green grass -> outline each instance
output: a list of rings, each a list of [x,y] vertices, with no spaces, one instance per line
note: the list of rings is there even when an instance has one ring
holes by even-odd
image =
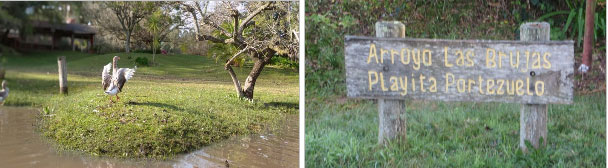
[[[7,68],[6,77],[11,93],[4,105],[11,106],[33,106],[42,108],[40,128],[42,133],[62,149],[83,151],[92,155],[135,158],[170,158],[178,154],[198,149],[206,145],[234,136],[260,132],[267,129],[272,129],[285,115],[297,113],[298,93],[297,71],[290,69],[282,69],[267,67],[260,77],[256,86],[254,101],[241,100],[237,97],[231,80],[221,64],[217,64],[208,57],[188,55],[157,55],[158,66],[150,67],[139,67],[133,78],[127,83],[120,94],[120,102],[111,104],[101,88],[100,73],[102,66],[108,63],[115,54],[121,56],[118,67],[132,67],[134,59],[139,56],[151,57],[151,54],[127,54],[121,53],[101,55],[86,54],[71,52],[47,52],[7,56]],[[57,65],[56,56],[67,55],[69,95],[58,95]],[[234,68],[242,81],[248,72],[250,64],[242,68]]]
[[[111,62],[113,56],[120,56],[121,58],[118,62],[119,67],[131,68],[135,66],[135,59],[138,57],[145,57],[152,61],[152,54],[140,53],[116,53],[99,55],[93,54],[78,53],[67,51],[59,51],[55,52],[35,52],[17,55],[8,55],[6,66],[7,69],[23,72],[42,72],[57,73],[57,56],[66,56],[68,73],[89,76],[100,76],[102,67]],[[207,81],[231,83],[231,79],[221,63],[215,63],[214,59],[206,56],[186,55],[165,55],[157,54],[156,61],[158,65],[150,67],[138,67],[137,76],[145,80],[154,80],[171,79],[179,81]],[[286,84],[289,86],[297,86],[298,82],[297,73],[297,69],[285,69],[276,67],[272,65],[268,65],[264,70],[261,76],[258,80],[262,85],[269,84]],[[252,67],[252,62],[241,68],[234,68],[235,72],[241,80],[244,80]]]
[[[519,105],[502,103],[453,103],[414,101],[407,101],[407,141],[393,141],[385,147],[377,145],[378,125],[377,105],[373,101],[365,100],[347,100],[337,97],[324,99],[306,100],[306,165],[313,167],[605,167],[605,121],[605,94],[576,96],[574,105],[549,105],[547,147],[533,151],[526,155],[522,154],[518,147],[519,141]]]

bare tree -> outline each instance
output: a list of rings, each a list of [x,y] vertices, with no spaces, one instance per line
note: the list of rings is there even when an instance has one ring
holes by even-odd
[[[296,59],[298,55],[298,40],[297,35],[298,25],[293,23],[298,23],[297,18],[297,14],[294,18],[290,13],[297,9],[297,2],[218,2],[212,12],[207,13],[208,2],[204,2],[202,8],[200,2],[183,2],[181,4],[192,16],[196,26],[197,38],[200,41],[209,41],[215,43],[220,43],[234,46],[240,50],[226,62],[225,67],[232,79],[238,96],[253,100],[255,82],[264,68],[274,56],[281,56]],[[231,63],[242,54],[248,54],[250,58],[255,62],[242,88],[237,76],[231,67]],[[200,28],[203,24],[213,28],[220,35],[202,34]]]
[[[130,47],[131,35],[135,27],[139,22],[153,11],[154,6],[154,2],[141,2],[104,2],[104,6],[112,10],[116,16],[126,37],[125,44],[125,52],[130,53]]]

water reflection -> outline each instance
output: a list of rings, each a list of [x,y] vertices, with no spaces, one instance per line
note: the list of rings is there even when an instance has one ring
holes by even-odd
[[[224,167],[227,160],[230,167],[298,167],[298,119],[296,115],[288,116],[280,129],[273,132],[273,134],[269,134],[241,137],[236,137],[226,141],[215,144],[198,151],[182,156],[175,165],[177,167],[193,167],[202,165],[202,167]]]
[[[194,152],[180,156],[173,160],[164,161],[146,160],[126,160],[90,157],[72,152],[60,152],[56,150],[42,138],[35,130],[35,117],[39,113],[37,109],[8,107],[0,107],[0,167],[63,167],[68,168],[79,167],[223,167],[227,164],[231,167],[298,167],[298,122],[297,115],[289,115],[280,128],[271,134],[256,135],[232,138],[223,142],[217,143]]]

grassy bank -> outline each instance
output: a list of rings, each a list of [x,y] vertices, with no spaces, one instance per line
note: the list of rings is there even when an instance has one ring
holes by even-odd
[[[407,142],[393,142],[385,147],[377,146],[378,122],[377,106],[373,101],[363,100],[348,100],[338,97],[323,99],[306,100],[306,165],[313,167],[507,167],[605,167],[605,121],[605,94],[576,96],[574,105],[549,105],[547,146],[526,156],[519,151],[519,104],[484,103],[452,103],[413,101],[407,101]]]
[[[156,59],[159,65],[152,67],[139,67],[135,75],[125,86],[119,103],[110,104],[107,96],[102,91],[100,81],[100,72],[103,66],[109,62],[114,55],[122,56],[118,67],[133,67],[135,57],[147,57],[151,58],[151,54],[127,54],[121,53],[101,55],[94,55],[71,52],[52,52],[48,53],[35,53],[7,56],[7,80],[12,93],[4,105],[13,106],[32,106],[42,108],[41,123],[41,130],[44,135],[55,141],[60,148],[84,151],[93,155],[123,157],[165,158],[196,149],[208,144],[222,140],[230,136],[254,133],[271,128],[287,114],[297,113],[298,91],[297,70],[267,67],[260,77],[256,86],[254,103],[237,99],[229,76],[220,64],[216,64],[214,60],[207,57],[188,55],[157,55]],[[58,89],[56,57],[60,55],[67,55],[69,96],[57,95]],[[249,70],[248,65],[235,69],[238,76],[244,79]]]

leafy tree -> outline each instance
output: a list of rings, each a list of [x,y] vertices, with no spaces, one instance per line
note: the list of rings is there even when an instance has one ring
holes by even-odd
[[[152,44],[153,56],[152,62],[154,65],[155,59],[155,57],[156,49],[158,45],[158,35],[159,23],[160,19],[162,16],[162,14],[160,10],[156,10],[153,14],[148,17],[147,21],[147,27],[151,32],[153,40]]]
[[[22,35],[32,32],[31,24],[33,20],[41,21],[58,22],[62,21],[61,12],[56,8],[61,5],[60,2],[32,2],[28,1],[26,2],[0,2],[0,29],[2,32],[1,40],[6,40],[9,33],[11,29],[19,30]]]
[[[190,13],[195,23],[196,36],[199,41],[206,41],[233,46],[239,50],[226,62],[225,67],[232,79],[238,96],[251,100],[253,99],[255,82],[261,73],[263,69],[271,60],[275,56],[288,57],[292,59],[296,59],[298,55],[298,40],[297,36],[298,24],[298,16],[290,13],[297,13],[297,2],[217,2],[212,12],[207,13],[208,2],[203,3],[204,8],[202,8],[199,2],[188,3],[183,1],[181,4],[184,9]],[[249,58],[253,60],[254,64],[242,87],[230,64],[242,54],[248,54]],[[209,34],[204,34],[199,30],[203,24],[210,27],[221,34],[221,36]],[[221,26],[227,23],[233,26],[230,30]]]
[[[179,13],[172,14],[168,11],[172,10],[171,6],[167,3],[161,3],[162,6],[158,8],[145,20],[144,25],[145,31],[140,31],[138,35],[141,40],[148,43],[151,47],[153,52],[153,59],[152,61],[154,64],[156,49],[158,49],[161,42],[165,41],[168,34],[178,29],[183,26],[183,23]],[[148,33],[151,37],[147,36]]]

